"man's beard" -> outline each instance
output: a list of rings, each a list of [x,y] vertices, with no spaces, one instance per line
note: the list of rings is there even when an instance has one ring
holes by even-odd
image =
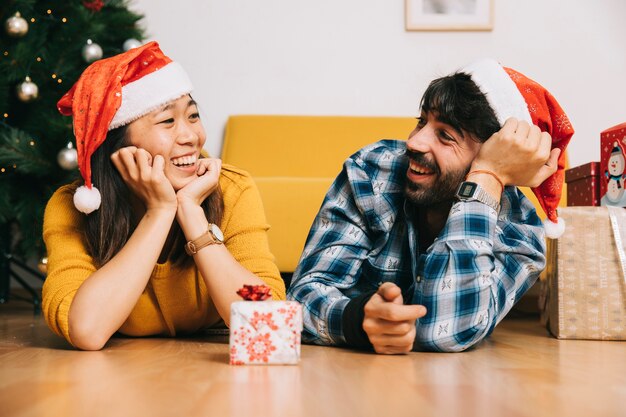
[[[442,174],[440,169],[434,161],[430,161],[421,153],[414,152],[407,150],[406,154],[408,158],[416,163],[429,169],[438,177],[435,183],[426,187],[421,184],[412,183],[408,178],[406,179],[405,194],[408,201],[415,206],[424,207],[434,206],[452,202],[455,198],[457,189],[459,185],[464,179],[470,167],[452,171]]]

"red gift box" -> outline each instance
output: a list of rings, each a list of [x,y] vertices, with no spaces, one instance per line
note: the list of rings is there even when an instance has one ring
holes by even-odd
[[[610,205],[615,206],[626,207],[626,159],[625,155],[626,145],[626,123],[622,123],[602,131],[600,135],[601,144],[600,153],[601,158],[600,173],[600,202],[602,206]]]
[[[566,170],[565,175],[565,180],[567,184],[567,206],[600,206],[600,162],[591,162],[580,166]]]

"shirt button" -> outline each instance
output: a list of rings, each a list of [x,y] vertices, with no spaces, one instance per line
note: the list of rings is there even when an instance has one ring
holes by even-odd
[[[416,278],[417,283],[421,283],[422,279],[422,277],[418,275]]]

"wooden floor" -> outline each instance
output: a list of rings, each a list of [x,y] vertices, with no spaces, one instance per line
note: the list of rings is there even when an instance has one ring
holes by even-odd
[[[488,340],[469,352],[455,354],[415,353],[403,356],[382,356],[336,348],[303,346],[301,363],[296,366],[228,366],[228,346],[226,337],[206,336],[189,339],[143,339],[115,338],[100,352],[77,352],[48,330],[41,316],[34,316],[31,307],[23,302],[12,301],[0,307],[0,416],[239,416],[503,416],[507,417],[568,416],[626,416],[626,344],[620,342],[560,341],[550,337],[536,320],[504,320]]]

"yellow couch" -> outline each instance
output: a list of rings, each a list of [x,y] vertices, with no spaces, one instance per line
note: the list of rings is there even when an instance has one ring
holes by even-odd
[[[247,171],[252,175],[259,188],[270,227],[269,236],[270,248],[275,256],[280,272],[293,272],[301,254],[309,229],[329,187],[341,169],[344,160],[363,146],[384,138],[395,138],[406,139],[416,124],[415,118],[405,117],[275,116],[230,116],[225,133],[222,155],[222,160]]]
[[[416,120],[410,117],[378,117],[239,115],[229,117],[225,133],[221,160],[248,171],[254,178],[259,188],[269,224],[269,243],[280,271],[287,274],[294,271],[300,256],[312,222],[330,185],[341,169],[344,160],[363,146],[381,139],[406,139],[415,126]],[[526,188],[525,193],[539,206],[532,192]],[[561,203],[565,205],[564,197]]]

